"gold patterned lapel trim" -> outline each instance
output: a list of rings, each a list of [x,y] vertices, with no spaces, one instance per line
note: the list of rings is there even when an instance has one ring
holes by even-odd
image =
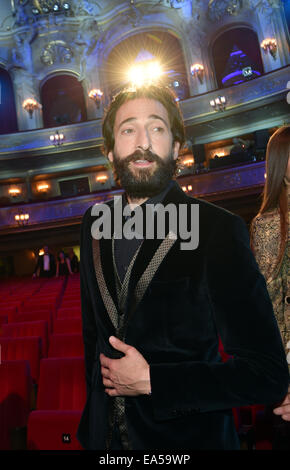
[[[124,313],[125,308],[125,304],[127,299],[129,283],[132,269],[139,252],[142,245],[143,241],[136,251],[133,257],[130,262],[129,266],[125,274],[125,276],[122,284],[121,282],[118,273],[116,265],[115,254],[115,246],[114,242],[115,240],[113,236],[112,244],[113,262],[115,273],[118,298],[119,306],[120,310]]]
[[[118,312],[115,304],[110,294],[105,281],[101,262],[100,249],[100,245],[99,240],[92,238],[92,244],[93,258],[96,276],[101,296],[106,309],[111,321],[117,331],[118,328]]]
[[[147,267],[137,283],[135,290],[135,295],[134,310],[142,299],[157,270],[165,257],[177,239],[177,236],[174,232],[170,231],[169,232],[157,249]]]

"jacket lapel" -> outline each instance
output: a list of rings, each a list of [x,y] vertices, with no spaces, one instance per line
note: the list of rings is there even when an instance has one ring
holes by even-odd
[[[156,272],[166,256],[177,240],[177,236],[169,230],[168,223],[165,229],[165,239],[160,239],[156,238],[150,239],[144,239],[138,252],[132,269],[128,287],[128,293],[124,308],[127,321],[129,315],[131,315],[141,301]],[[101,296],[109,317],[111,323],[114,329],[118,330],[118,298],[115,280],[112,246],[112,240],[102,238],[99,240],[92,238],[94,264],[96,276]],[[184,203],[188,202],[188,198],[176,182],[169,191],[163,201],[164,206],[170,203]],[[111,206],[112,222],[113,220],[113,207]]]
[[[127,312],[130,316],[141,301],[156,272],[166,256],[177,240],[178,236],[170,231],[169,223],[165,227],[165,239],[160,239],[156,238],[152,239],[144,239],[133,267],[132,270],[129,284],[127,300]],[[162,202],[164,206],[171,203],[178,204],[188,202],[188,198],[178,184],[176,181],[172,188],[170,189]]]
[[[118,303],[115,282],[112,252],[112,244],[111,240],[102,239],[98,240],[93,238],[92,241],[93,258],[96,277],[100,293],[107,313],[114,329],[117,330],[118,326]]]

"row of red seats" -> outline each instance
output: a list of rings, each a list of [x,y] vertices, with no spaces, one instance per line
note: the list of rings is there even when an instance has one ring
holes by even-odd
[[[13,432],[17,429],[27,427],[27,449],[32,450],[36,449],[43,450],[60,450],[71,449],[78,450],[83,449],[76,438],[76,432],[86,398],[86,393],[83,358],[63,358],[59,359],[53,358],[41,360],[39,387],[37,396],[36,409],[31,411],[31,402],[32,384],[29,365],[28,361],[4,361],[0,366],[0,450],[13,448]]]
[[[27,429],[27,449],[56,450],[72,449],[77,450],[82,448],[76,438],[76,433],[86,398],[86,393],[84,363],[83,358],[65,358],[59,359],[54,358],[50,359],[42,359],[41,365],[39,385],[36,410],[29,414]]]
[[[6,296],[6,302],[0,300],[0,342],[2,361],[0,365],[0,387],[2,391],[0,395],[0,418],[2,417],[0,428],[0,449],[13,448],[13,430],[27,426],[27,449],[81,449],[75,437],[76,430],[84,404],[85,390],[83,348],[79,283],[79,276],[74,276],[73,282],[61,280],[35,280],[25,283],[25,292],[21,289],[16,290],[10,285],[10,295]],[[13,399],[16,396],[19,403],[18,407],[13,406]],[[16,373],[16,366],[23,369],[21,373]],[[1,387],[4,380],[7,387]]]

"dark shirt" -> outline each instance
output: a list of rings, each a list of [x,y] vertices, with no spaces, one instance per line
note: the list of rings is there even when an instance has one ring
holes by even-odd
[[[130,240],[125,238],[115,239],[114,243],[115,249],[114,253],[115,257],[116,265],[121,282],[123,282],[125,275],[131,260],[133,257],[136,251],[142,243],[143,239],[134,238]],[[156,195],[150,198],[140,205],[143,207],[147,204],[157,204],[162,202],[167,193],[175,183],[172,179],[163,191]],[[128,202],[124,193],[122,200],[123,208]],[[123,220],[128,220],[131,216],[125,216]]]
[[[59,276],[69,275],[67,274],[69,274],[69,270],[67,265],[66,260],[62,263],[63,262],[59,262],[59,273],[58,271]]]

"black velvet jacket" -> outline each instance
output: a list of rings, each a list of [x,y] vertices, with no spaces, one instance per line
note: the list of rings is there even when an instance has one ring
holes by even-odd
[[[161,449],[239,449],[231,408],[252,404],[272,404],[281,401],[287,393],[289,377],[285,355],[264,278],[261,274],[250,249],[248,232],[245,224],[240,217],[206,202],[187,196],[176,182],[165,197],[163,204],[186,204],[189,210],[191,204],[199,204],[199,246],[194,250],[181,250],[179,236],[168,248],[149,284],[136,303],[136,295],[139,280],[163,240],[145,240],[142,244],[131,274],[125,314],[126,326],[123,340],[137,349],[150,365],[152,396],[125,397],[125,414],[130,448],[152,450]],[[112,399],[105,394],[100,371],[99,353],[115,358],[114,351],[107,338],[117,333],[105,307],[96,277],[93,259],[91,226],[94,219],[89,208],[83,219],[81,235],[81,288],[87,388],[88,394],[77,436],[85,449],[106,449],[106,440],[109,430],[109,404]],[[111,240],[100,239],[99,244],[103,276],[113,302],[118,305],[114,280]],[[220,335],[225,351],[233,357],[223,364],[218,351],[218,336]],[[113,212],[113,204],[107,203]]]

